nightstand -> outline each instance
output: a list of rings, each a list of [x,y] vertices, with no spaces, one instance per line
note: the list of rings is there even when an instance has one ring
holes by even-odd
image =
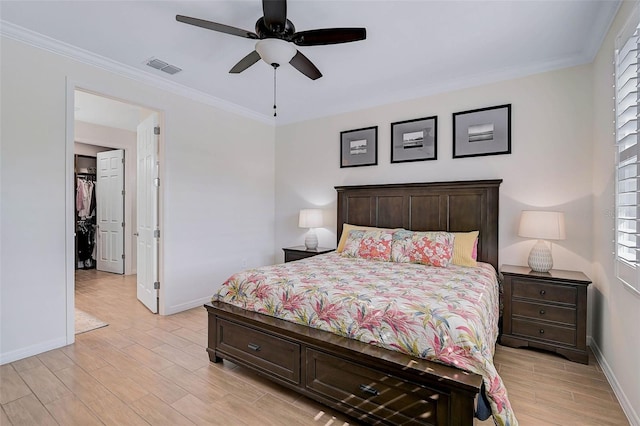
[[[315,256],[321,254],[327,253],[336,250],[334,249],[319,247],[314,250],[307,250],[305,246],[295,246],[293,247],[283,248],[285,255],[285,262],[289,262],[306,258]]]
[[[503,286],[504,290],[503,333],[500,340],[502,345],[514,347],[531,347],[553,351],[573,361],[588,364],[588,355],[586,341],[587,287],[591,282],[585,274],[576,271],[554,270],[544,273],[534,272],[528,267],[503,265],[501,271],[504,277]]]

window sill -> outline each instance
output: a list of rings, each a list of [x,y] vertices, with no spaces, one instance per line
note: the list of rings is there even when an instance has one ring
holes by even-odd
[[[640,290],[639,290],[627,283],[622,280],[618,279],[618,280],[628,292],[632,293],[635,297],[640,298]]]

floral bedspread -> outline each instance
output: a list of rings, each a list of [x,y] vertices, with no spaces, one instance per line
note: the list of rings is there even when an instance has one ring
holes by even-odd
[[[482,375],[495,422],[499,425],[512,426],[517,425],[504,385],[493,363],[493,358],[498,330],[499,294],[496,272],[491,265],[480,262],[476,268],[451,265],[445,268],[403,263],[386,262],[342,257],[334,252],[294,262],[252,269],[231,276],[213,298],[236,306],[327,331],[418,357],[440,362]]]

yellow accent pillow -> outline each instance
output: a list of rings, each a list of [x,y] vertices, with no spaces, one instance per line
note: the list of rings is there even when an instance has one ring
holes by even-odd
[[[337,253],[341,253],[343,250],[347,240],[349,231],[354,230],[381,230],[383,231],[400,229],[401,228],[390,229],[386,228],[382,228],[363,226],[353,225],[344,223],[342,232],[336,251]]]
[[[474,267],[477,266],[477,239],[480,231],[473,231],[464,233],[458,232],[453,233],[455,237],[454,241],[453,256],[451,262],[452,264],[462,266],[470,266]]]

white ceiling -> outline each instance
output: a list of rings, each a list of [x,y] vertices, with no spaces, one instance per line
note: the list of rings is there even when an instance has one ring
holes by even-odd
[[[299,31],[333,27],[367,27],[367,40],[346,44],[298,48],[324,73],[322,78],[312,81],[288,65],[279,69],[277,83],[278,125],[427,95],[459,88],[590,62],[597,51],[619,5],[619,1],[564,0],[554,1],[331,1],[289,0],[287,16]],[[229,74],[228,69],[254,49],[254,41],[175,22],[176,13],[252,30],[257,19],[263,15],[260,0],[224,1],[4,1],[0,3],[1,30],[4,35],[26,30],[34,40],[40,34],[106,58],[107,63],[148,79],[153,84],[165,86],[267,121],[272,119],[273,69],[262,61],[239,74]],[[172,76],[144,65],[151,56],[182,68],[182,72]]]

